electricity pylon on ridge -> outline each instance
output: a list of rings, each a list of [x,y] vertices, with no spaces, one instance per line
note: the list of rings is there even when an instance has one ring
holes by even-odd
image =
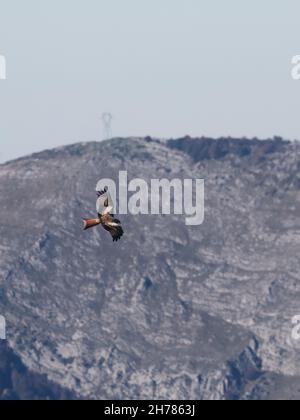
[[[103,139],[106,140],[111,139],[112,137],[112,124],[113,116],[111,113],[107,112],[106,112],[102,114],[103,132]]]

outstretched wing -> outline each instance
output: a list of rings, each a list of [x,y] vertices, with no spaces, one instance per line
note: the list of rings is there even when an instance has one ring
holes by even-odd
[[[102,215],[109,214],[114,214],[114,204],[111,197],[109,191],[108,193],[108,189],[105,189],[105,190],[97,192],[98,196],[96,207],[98,214],[104,216]]]
[[[106,214],[101,218],[101,222],[104,229],[110,233],[112,237],[114,242],[120,240],[124,233],[123,229],[121,225],[121,222],[110,215]]]

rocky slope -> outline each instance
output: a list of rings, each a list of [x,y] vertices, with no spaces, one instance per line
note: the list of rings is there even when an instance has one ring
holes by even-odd
[[[4,360],[13,352],[10,367],[20,362],[28,374],[42,379],[43,392],[39,393],[34,380],[25,381],[27,392],[18,393],[20,398],[80,398],[229,399],[300,398],[300,343],[291,339],[292,316],[299,314],[300,280],[300,145],[276,139],[266,141],[223,139],[184,139],[165,141],[131,138],[99,143],[79,144],[44,152],[0,166],[0,314],[6,316],[8,341]],[[102,229],[82,232],[81,217],[93,215],[95,203],[95,183],[100,178],[117,178],[119,170],[127,170],[131,178],[204,178],[206,185],[206,222],[200,227],[186,227],[183,216],[122,216],[126,236],[116,246]],[[23,378],[19,375],[18,380],[0,385],[1,397],[18,394],[16,386]]]

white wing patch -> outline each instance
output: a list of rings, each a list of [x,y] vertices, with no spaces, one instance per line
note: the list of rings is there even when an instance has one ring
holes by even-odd
[[[120,224],[113,222],[107,224],[110,226],[115,227],[119,227],[120,225]]]

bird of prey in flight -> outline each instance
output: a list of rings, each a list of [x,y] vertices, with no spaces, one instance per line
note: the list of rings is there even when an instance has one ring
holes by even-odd
[[[94,219],[83,219],[84,225],[84,231],[95,226],[100,225],[107,231],[111,234],[114,242],[120,240],[124,233],[123,229],[119,220],[115,218],[114,213],[114,205],[111,197],[107,187],[102,191],[97,191],[98,198],[97,200],[96,207],[98,215],[98,218]]]

